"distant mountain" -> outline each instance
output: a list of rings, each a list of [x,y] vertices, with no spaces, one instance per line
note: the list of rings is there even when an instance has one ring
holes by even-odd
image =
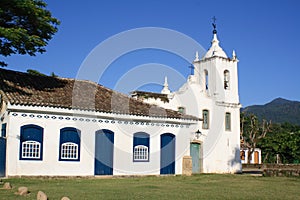
[[[298,125],[300,126],[300,102],[298,101],[292,101],[281,98],[277,98],[272,101],[271,102],[264,105],[255,105],[244,108],[240,111],[247,113],[252,113],[256,115],[260,120],[264,119],[268,120],[272,120],[272,123],[282,123],[287,122]]]

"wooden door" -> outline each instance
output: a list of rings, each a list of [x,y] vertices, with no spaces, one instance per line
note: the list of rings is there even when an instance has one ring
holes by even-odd
[[[160,166],[160,174],[175,174],[175,135],[174,135],[170,133],[166,133],[161,135],[161,146],[160,153],[161,157]]]
[[[96,132],[95,137],[95,175],[113,175],[113,162],[114,142],[114,134],[113,132],[109,130],[104,129]]]
[[[192,173],[200,173],[200,144],[198,143],[191,143],[190,146],[190,154],[192,158]]]

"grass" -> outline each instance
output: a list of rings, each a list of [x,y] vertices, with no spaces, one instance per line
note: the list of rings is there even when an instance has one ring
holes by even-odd
[[[54,179],[42,178],[20,178],[4,179],[3,182],[10,182],[13,186],[13,190],[0,190],[0,199],[6,200],[13,199],[36,199],[37,192],[41,190],[45,192],[50,200],[55,199],[59,200],[64,196],[68,196],[71,200],[98,199],[300,199],[300,178],[276,177],[258,177],[242,175],[227,175],[206,174],[202,175],[195,175],[190,177],[184,176],[139,177],[129,178],[111,178],[107,179],[63,178]],[[31,193],[24,197],[18,196],[14,194],[19,186],[26,186]]]

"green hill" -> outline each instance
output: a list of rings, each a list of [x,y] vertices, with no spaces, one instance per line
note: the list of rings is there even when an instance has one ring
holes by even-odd
[[[264,105],[255,105],[244,108],[240,111],[247,113],[252,113],[256,115],[260,120],[264,119],[273,121],[271,122],[274,123],[282,123],[287,122],[298,125],[300,126],[300,102],[296,101],[292,101],[281,98],[277,98],[272,101],[271,102]]]

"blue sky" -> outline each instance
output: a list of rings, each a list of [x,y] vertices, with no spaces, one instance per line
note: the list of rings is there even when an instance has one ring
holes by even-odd
[[[35,57],[15,55],[4,59],[9,65],[8,69],[23,71],[30,69],[35,69],[47,74],[54,72],[60,76],[73,78],[78,76],[78,72],[84,60],[98,44],[119,33],[132,29],[146,27],[159,27],[174,30],[184,34],[195,40],[207,50],[210,46],[212,35],[211,17],[216,16],[218,35],[222,49],[231,57],[232,49],[236,51],[239,61],[239,86],[240,102],[245,106],[256,104],[264,104],[277,97],[281,97],[293,100],[300,100],[300,66],[299,62],[300,30],[300,1],[294,0],[274,0],[232,1],[216,0],[212,1],[188,0],[102,0],[69,1],[46,0],[49,9],[55,17],[62,21],[58,31],[47,47],[47,53],[39,54]],[[157,63],[171,68],[177,71],[184,77],[190,74],[189,62],[171,53],[156,49],[147,49],[142,51],[134,51],[121,56],[113,62],[99,79],[99,83],[110,88],[117,89],[116,85],[123,75],[135,67],[152,63]],[[171,79],[169,83],[172,90],[177,90],[183,80]],[[159,91],[161,87],[156,83],[148,85],[138,88]],[[160,71],[158,67],[154,72],[163,84],[163,76],[167,75],[168,71]],[[136,88],[128,89],[128,91],[121,91],[127,93]],[[195,56],[192,50],[191,57]],[[98,56],[101,60],[104,55]]]

